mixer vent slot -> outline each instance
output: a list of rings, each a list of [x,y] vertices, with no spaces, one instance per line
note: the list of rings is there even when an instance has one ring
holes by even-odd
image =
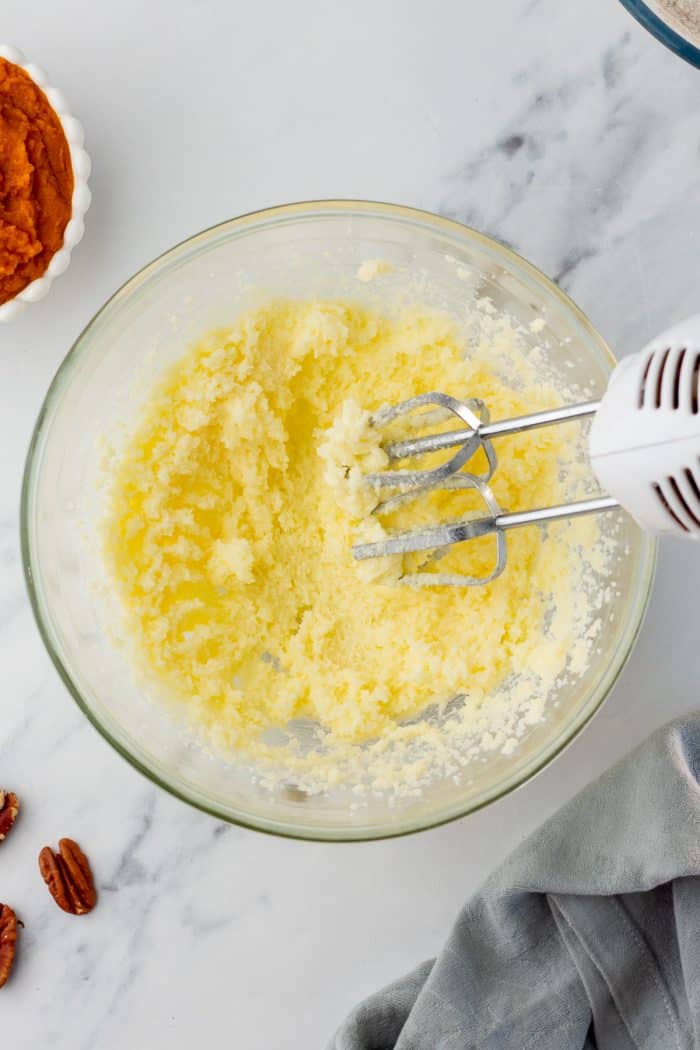
[[[700,509],[697,513],[691,506],[675,478],[671,476],[668,480],[678,505],[682,508],[685,513],[694,525],[700,528]]]
[[[652,362],[654,357],[654,353],[650,353],[645,364],[641,380],[639,392],[639,402],[638,404],[640,409],[644,407],[647,382]]]
[[[661,487],[658,483],[653,483],[653,489],[659,501],[670,518],[672,518],[679,527],[686,533],[690,532],[690,530],[675,512],[668,501]]]
[[[683,364],[687,354],[687,348],[683,348],[679,354],[673,378],[674,383],[673,390],[673,409],[677,411],[680,407],[680,393]]]
[[[690,487],[694,494],[698,502],[698,506],[700,506],[700,484],[696,478],[692,470],[686,467],[685,474]],[[699,469],[700,467],[700,460],[699,458],[698,463]],[[698,476],[700,477],[700,469]]]
[[[657,409],[662,407],[662,388],[665,369],[671,352],[670,347],[664,350],[661,359],[659,366],[656,384],[654,405]]]
[[[687,347],[683,347],[677,357],[671,360],[671,347],[659,351],[651,352],[646,360],[641,378],[638,397],[638,408],[649,407],[659,409],[664,406],[664,382],[667,370],[672,367],[674,373],[668,378],[673,381],[669,407],[678,410],[685,406],[680,403],[684,372],[687,378],[690,369],[690,411],[694,414],[700,414],[700,352],[691,355]],[[658,361],[656,369],[651,367]]]

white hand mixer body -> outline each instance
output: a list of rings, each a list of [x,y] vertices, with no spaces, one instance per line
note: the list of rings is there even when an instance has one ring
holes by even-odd
[[[671,534],[700,539],[700,319],[699,315],[659,336],[641,352],[623,360],[616,368],[593,421],[589,441],[591,464],[599,482],[645,530],[658,535]]]
[[[376,489],[394,488],[399,492],[376,505],[380,511],[414,499],[431,488],[478,489],[490,514],[397,533],[377,542],[354,545],[352,554],[359,559],[416,551],[432,552],[420,570],[404,577],[403,582],[431,586],[445,584],[470,585],[489,582],[504,570],[506,562],[505,534],[508,529],[622,507],[649,533],[700,539],[700,314],[658,336],[642,351],[623,360],[614,371],[602,400],[490,424],[484,404],[477,400],[459,401],[445,394],[426,394],[376,413],[372,422],[378,427],[425,406],[437,406],[468,424],[466,429],[393,442],[384,446],[391,460],[401,460],[448,448],[459,449],[446,463],[435,469],[386,471],[366,477]],[[493,438],[593,415],[589,444],[590,462],[597,479],[609,495],[560,506],[509,513],[502,512],[488,484],[496,466]],[[497,554],[494,572],[481,578],[424,571],[429,563],[440,559],[451,545],[488,534],[496,535]],[[478,475],[461,469],[480,447],[486,454],[489,469]]]

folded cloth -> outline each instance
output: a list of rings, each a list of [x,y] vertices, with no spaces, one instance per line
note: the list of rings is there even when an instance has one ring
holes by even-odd
[[[359,1005],[336,1033],[330,1050],[626,1050],[685,1050],[700,1045],[700,713],[665,727],[572,800],[519,847],[464,908],[440,956]]]

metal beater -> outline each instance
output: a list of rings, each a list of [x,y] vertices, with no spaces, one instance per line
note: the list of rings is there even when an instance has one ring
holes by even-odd
[[[376,542],[355,544],[353,554],[357,560],[423,551],[429,555],[416,572],[403,576],[401,582],[427,586],[489,584],[507,567],[506,533],[511,529],[622,508],[628,511],[644,530],[700,539],[700,314],[660,336],[639,353],[623,360],[616,368],[602,399],[491,423],[486,405],[479,399],[459,400],[444,393],[427,393],[378,411],[370,421],[377,429],[427,408],[418,418],[422,427],[453,414],[464,425],[455,430],[389,442],[383,447],[390,461],[396,463],[455,447],[456,453],[437,468],[387,470],[365,477],[376,490],[393,489],[395,493],[380,501],[374,511],[386,513],[435,489],[478,491],[488,512],[396,533]],[[498,465],[493,439],[586,417],[594,417],[589,439],[590,464],[607,495],[565,504],[510,513],[501,508],[489,483]],[[493,571],[482,577],[427,571],[431,564],[441,559],[453,545],[487,535],[496,536],[496,556]],[[486,468],[479,472],[465,469],[480,449],[486,457]]]

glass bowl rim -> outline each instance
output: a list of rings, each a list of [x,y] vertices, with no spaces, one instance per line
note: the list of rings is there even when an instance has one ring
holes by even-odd
[[[628,616],[623,639],[604,674],[575,719],[544,749],[519,771],[499,782],[472,803],[456,802],[426,819],[411,819],[384,827],[375,825],[339,827],[277,820],[224,806],[183,782],[178,775],[154,769],[103,723],[77,685],[52,630],[52,615],[43,601],[33,542],[32,515],[44,437],[76,364],[90,353],[90,335],[122,300],[170,265],[182,260],[194,249],[212,241],[292,219],[355,214],[403,222],[479,244],[545,287],[582,326],[612,364],[616,361],[605,341],[578,306],[538,268],[502,243],[453,219],[408,206],[363,200],[327,199],[286,204],[243,214],[207,228],[173,245],[138,270],[111,295],[86,324],[59,365],[44,398],[30,440],[22,481],[20,515],[20,535],[23,570],[32,609],[42,641],[63,683],[85,717],[115,751],[146,778],[184,802],[229,823],[278,836],[302,840],[344,842],[388,839],[434,828],[478,811],[527,783],[569,746],[605,701],[630,656],[647,610],[655,568],[657,541],[645,536],[637,593]]]
[[[658,16],[645,0],[620,0],[623,6],[642,27],[673,52],[693,66],[700,69],[700,48]]]

